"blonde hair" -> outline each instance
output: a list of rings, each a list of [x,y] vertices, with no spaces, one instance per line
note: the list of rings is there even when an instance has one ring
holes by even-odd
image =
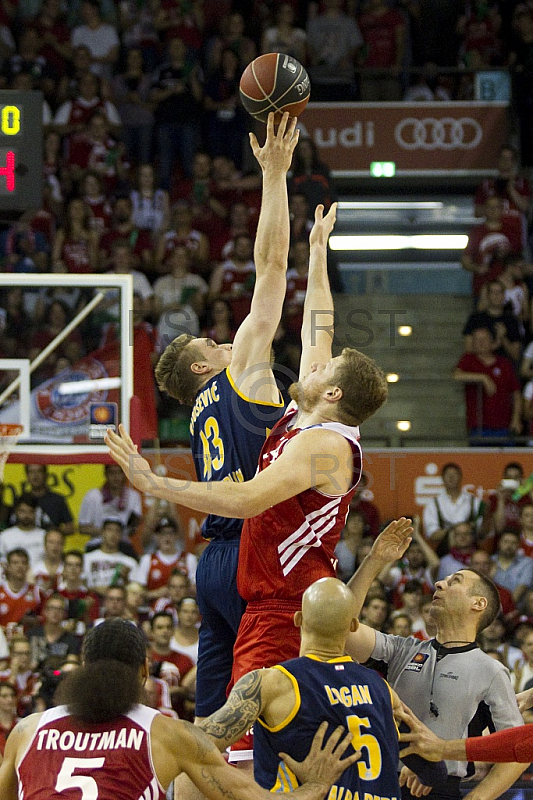
[[[171,342],[166,348],[159,360],[155,369],[155,376],[160,390],[165,392],[183,404],[192,406],[201,384],[201,377],[192,373],[191,366],[196,361],[203,361],[204,357],[199,349],[188,345],[196,338],[188,334],[182,334]]]

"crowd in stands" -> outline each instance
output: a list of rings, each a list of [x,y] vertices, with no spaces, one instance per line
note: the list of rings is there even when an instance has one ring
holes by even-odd
[[[53,705],[54,690],[66,672],[78,666],[85,631],[107,618],[121,617],[142,628],[150,641],[151,678],[146,689],[153,705],[167,714],[193,719],[199,618],[195,594],[196,559],[205,543],[199,544],[195,553],[188,552],[176,508],[156,502],[141,514],[141,496],[127,484],[118,465],[103,466],[103,485],[86,492],[76,519],[63,495],[52,489],[48,468],[40,464],[27,464],[22,491],[11,505],[1,504],[0,560],[3,574],[0,584],[0,751],[18,718]],[[464,488],[461,465],[449,462],[441,469],[442,487],[435,496],[427,499],[422,516],[414,518],[413,540],[402,560],[387,566],[372,584],[361,615],[362,621],[378,630],[425,640],[435,634],[429,610],[436,582],[469,565],[494,579],[500,594],[501,612],[497,620],[480,636],[479,645],[509,668],[517,692],[533,684],[533,479],[526,477],[520,462],[508,462],[497,487],[480,498]],[[385,523],[364,476],[353,498],[345,528],[336,549],[338,578],[349,582]],[[82,533],[85,546],[74,550],[69,543],[72,532]]]
[[[472,444],[504,443],[512,445],[520,435],[522,443],[529,443],[532,430],[533,408],[532,357],[533,267],[530,256],[531,191],[529,181],[523,176],[517,151],[511,146],[505,145],[499,154],[496,177],[485,180],[477,189],[474,199],[475,214],[481,221],[470,230],[467,245],[462,257],[462,265],[472,276],[474,309],[466,320],[462,331],[464,352],[453,372],[453,378],[465,385],[466,412],[468,433]]]

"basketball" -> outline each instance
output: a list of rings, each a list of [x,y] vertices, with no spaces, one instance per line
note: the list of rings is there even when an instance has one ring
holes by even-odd
[[[277,53],[268,53],[257,58],[248,65],[240,79],[240,96],[244,107],[253,118],[266,123],[269,112],[276,112],[275,122],[279,123],[284,112],[288,112],[292,116],[299,116],[304,110],[310,95],[310,82],[306,70],[298,61],[289,55]]]

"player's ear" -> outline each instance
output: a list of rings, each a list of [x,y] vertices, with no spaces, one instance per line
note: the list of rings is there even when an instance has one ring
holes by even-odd
[[[294,615],[293,620],[295,627],[301,628],[302,624],[302,614],[301,610],[297,610]]]
[[[486,597],[480,595],[473,597],[473,607],[476,611],[480,611],[482,612],[486,609],[488,602]]]
[[[192,372],[195,374],[202,375],[209,371],[210,368],[208,362],[193,362],[190,367]]]
[[[350,632],[355,633],[357,630],[359,626],[359,620],[355,617],[351,619],[350,628]]]
[[[335,403],[339,402],[343,395],[342,389],[339,387],[335,387],[329,386],[326,390],[324,394],[324,399],[328,402]]]

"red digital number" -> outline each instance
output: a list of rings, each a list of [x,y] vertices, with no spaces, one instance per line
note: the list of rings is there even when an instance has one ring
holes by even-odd
[[[9,193],[15,190],[15,155],[13,151],[8,151],[6,154],[6,165],[0,168],[0,176],[5,176],[6,184],[6,188]]]

